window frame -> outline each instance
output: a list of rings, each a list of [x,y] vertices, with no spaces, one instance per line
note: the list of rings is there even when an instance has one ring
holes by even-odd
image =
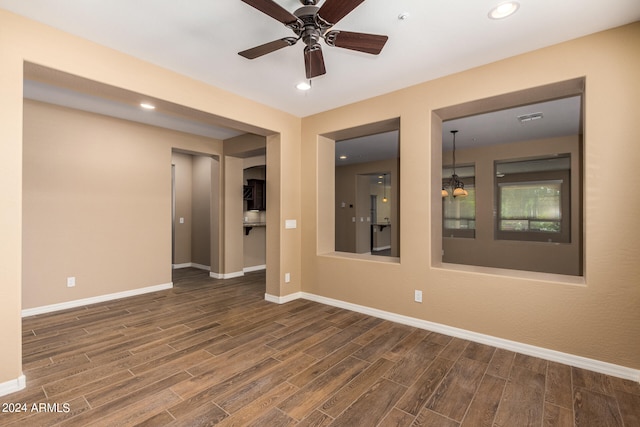
[[[519,173],[506,175],[503,177],[496,176],[494,188],[495,200],[494,231],[495,240],[512,241],[546,242],[563,243],[571,243],[571,170],[554,170],[552,171]],[[560,207],[561,211],[560,228],[560,232],[526,231],[508,231],[500,230],[501,212],[501,194],[500,185],[532,182],[537,182],[544,183],[545,181],[550,182],[560,182]],[[502,161],[500,162],[495,162],[496,167],[498,163],[506,163]]]
[[[459,219],[457,218],[447,218],[445,214],[445,203],[449,203],[443,199],[442,208],[442,233],[444,238],[467,238],[474,239],[475,237],[476,229],[475,224],[473,229],[452,229],[446,227],[446,221],[449,219]],[[471,176],[462,178],[461,179],[465,184],[465,188],[473,187],[474,191],[474,198],[475,196],[475,176]],[[474,215],[473,219],[465,218],[460,219],[472,220],[476,223],[477,215],[477,208],[474,201]],[[442,182],[444,188],[448,185],[450,179],[443,179]],[[447,196],[448,198],[452,196]]]

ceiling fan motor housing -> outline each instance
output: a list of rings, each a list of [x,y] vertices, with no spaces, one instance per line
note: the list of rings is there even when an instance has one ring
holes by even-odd
[[[303,6],[295,11],[294,14],[303,24],[302,28],[294,30],[307,46],[317,45],[322,37],[322,33],[326,29],[320,28],[316,20],[316,16],[319,9],[317,6]]]

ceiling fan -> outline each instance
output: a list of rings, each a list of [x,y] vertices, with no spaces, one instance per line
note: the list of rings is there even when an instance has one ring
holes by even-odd
[[[327,45],[353,50],[375,55],[380,53],[388,38],[386,35],[379,35],[330,29],[365,0],[325,0],[321,7],[316,6],[319,0],[300,0],[303,6],[291,13],[272,0],[241,0],[245,3],[281,22],[295,33],[297,37],[285,37],[238,53],[248,59],[254,59],[282,48],[295,45],[301,38],[305,44],[304,53],[306,76],[309,79],[325,74],[326,72],[320,39],[324,39]]]

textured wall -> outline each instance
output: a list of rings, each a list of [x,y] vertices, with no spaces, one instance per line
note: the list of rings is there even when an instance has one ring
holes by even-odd
[[[309,117],[303,119],[302,152],[303,176],[303,256],[304,288],[306,292],[492,336],[634,368],[640,368],[640,263],[640,231],[634,226],[640,207],[640,198],[623,196],[619,189],[621,181],[638,187],[637,165],[640,161],[636,123],[639,116],[640,76],[640,22],[518,56]],[[439,122],[431,113],[444,108],[580,77],[585,77],[584,199],[585,277],[578,279],[524,272],[513,274],[479,268],[455,269],[441,264],[441,237],[438,233],[441,215],[441,147]],[[340,256],[332,253],[333,223],[327,219],[335,209],[330,171],[334,169],[330,139],[322,136],[391,119],[400,117],[401,255],[399,263],[385,262],[365,256]],[[430,195],[418,197],[425,192],[425,181],[415,177],[430,176]],[[424,303],[413,302],[414,289],[422,290]]]

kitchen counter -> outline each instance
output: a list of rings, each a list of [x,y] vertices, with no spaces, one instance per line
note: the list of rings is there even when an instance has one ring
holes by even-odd
[[[245,231],[245,235],[249,235],[249,233],[252,229],[254,227],[266,227],[266,223],[264,222],[244,222],[243,225]]]

